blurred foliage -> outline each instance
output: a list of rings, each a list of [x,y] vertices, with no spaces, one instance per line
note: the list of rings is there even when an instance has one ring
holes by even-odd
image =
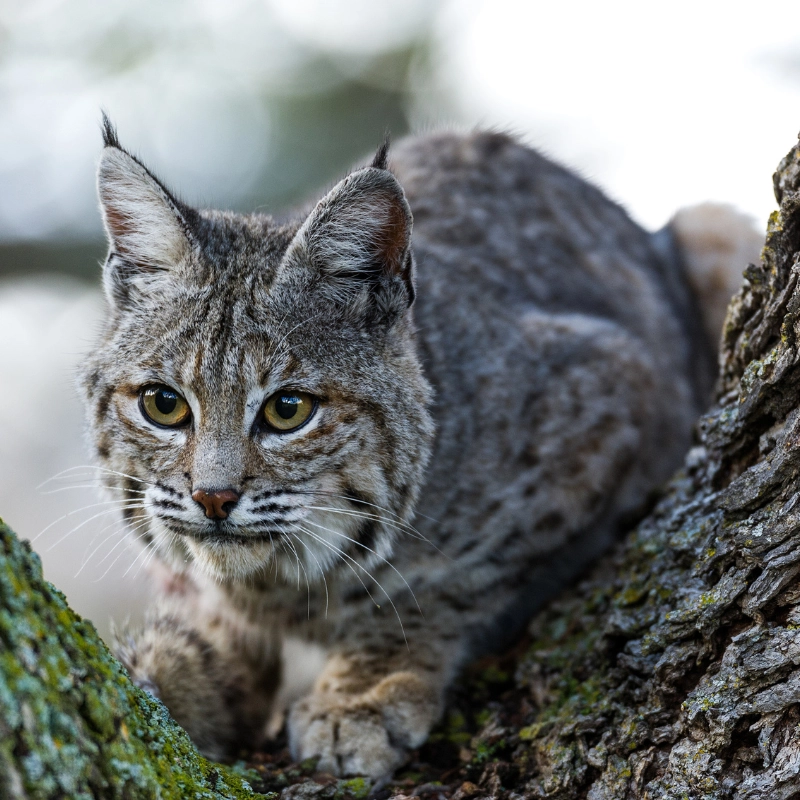
[[[384,55],[374,61],[369,72],[392,80],[370,81],[357,77],[332,81],[322,90],[277,96],[265,93],[262,101],[269,107],[271,124],[269,143],[271,156],[249,193],[235,204],[234,210],[246,212],[255,210],[279,215],[300,202],[314,198],[314,192],[328,186],[361,159],[369,158],[388,130],[394,139],[408,132],[406,75],[410,62],[419,54],[419,46]],[[48,272],[57,272],[95,281],[99,274],[98,264],[105,257],[105,244],[101,239],[0,243],[0,277],[35,275]],[[336,73],[336,64],[320,58],[313,67],[321,72]],[[213,199],[214,187],[209,185],[206,196]],[[163,179],[170,185],[170,176],[166,172]]]
[[[91,48],[67,52],[56,43],[41,58],[57,56],[81,67],[84,80],[97,81],[91,92],[114,97],[113,84],[125,73],[126,87],[152,92],[153,110],[148,105],[145,127],[151,141],[141,142],[142,129],[120,124],[121,140],[192,204],[199,194],[203,205],[282,215],[293,206],[311,200],[358,162],[369,158],[388,130],[395,139],[408,132],[414,93],[427,84],[426,75],[432,63],[434,13],[439,4],[433,1],[427,21],[411,31],[406,41],[387,43],[384,50],[361,52],[331,49],[296,40],[272,21],[273,42],[266,41],[254,60],[252,46],[238,69],[229,67],[234,80],[206,84],[211,63],[227,63],[222,50],[211,29],[200,30],[202,41],[185,42],[186,32],[177,40],[174,20],[168,32],[153,26],[112,25],[94,35]],[[75,187],[75,209],[68,209],[70,186],[54,188],[49,207],[31,202],[31,214],[43,214],[62,203],[62,238],[32,241],[0,240],[0,278],[58,272],[96,281],[105,249],[101,237],[99,216],[88,199],[87,182]],[[180,64],[183,74],[171,73],[168,58],[179,61],[182,48],[198,63],[198,72],[186,86],[186,106],[173,111],[167,101],[191,64]],[[77,152],[49,153],[48,158],[72,159],[77,180],[85,180],[83,165],[76,169]],[[33,180],[22,188],[23,205],[37,191]],[[232,165],[228,172],[226,160],[245,159],[251,154],[256,164]],[[123,95],[122,111],[130,115],[141,95],[127,106]],[[245,36],[248,19],[243,14],[237,23]],[[163,88],[147,82],[154,75],[166,82]],[[211,152],[206,151],[210,136],[217,139]],[[181,151],[185,133],[190,150]],[[202,61],[203,46],[208,49],[207,64]],[[109,109],[114,120],[119,101]],[[69,224],[69,210],[78,224]],[[201,94],[206,106],[196,105]],[[187,175],[187,159],[194,174]],[[199,118],[190,118],[194,107]],[[79,145],[86,150],[85,136]]]
[[[339,79],[320,90],[276,96],[270,92],[265,93],[263,100],[268,109],[273,127],[270,138],[271,155],[264,175],[244,208],[265,206],[270,212],[308,198],[309,194],[339,178],[342,173],[375,150],[388,130],[395,139],[409,131],[408,111],[412,68],[427,63],[428,40],[423,40],[407,48],[383,54],[361,67],[356,77],[345,77],[336,61],[321,57],[313,63],[311,70],[318,75],[338,75]]]
[[[24,242],[0,243],[0,278],[23,277],[34,277],[49,273],[65,274],[99,284],[100,264],[106,253],[106,244],[101,239],[84,241]]]

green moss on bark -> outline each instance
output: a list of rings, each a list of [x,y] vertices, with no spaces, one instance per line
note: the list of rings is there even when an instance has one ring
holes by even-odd
[[[259,798],[246,781],[224,766],[211,763],[199,755],[184,731],[171,718],[162,704],[134,686],[89,622],[80,618],[69,608],[62,593],[44,580],[38,556],[0,520],[0,798],[43,800],[68,797],[74,800],[160,798]]]

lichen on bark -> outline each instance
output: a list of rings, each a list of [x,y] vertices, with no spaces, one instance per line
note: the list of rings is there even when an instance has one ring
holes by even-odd
[[[39,558],[0,521],[0,796],[5,800],[67,798],[71,800],[162,798],[203,798],[208,800],[265,797],[252,791],[247,782],[226,767],[210,763],[198,754],[185,732],[174,723],[162,704],[134,686],[97,634],[93,626],[70,610],[63,595],[43,578]]]

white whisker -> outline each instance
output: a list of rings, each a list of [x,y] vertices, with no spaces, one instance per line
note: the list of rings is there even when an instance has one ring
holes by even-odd
[[[154,538],[150,544],[152,544],[149,555],[145,557],[134,574],[134,581],[142,570],[142,569],[146,569],[150,563],[155,557],[158,551],[158,547]],[[172,542],[177,534],[170,531],[169,533],[170,537],[169,542]]]
[[[99,533],[92,539],[82,560],[82,564],[74,577],[77,578],[83,570],[102,546],[116,535],[121,534],[120,541],[125,541],[127,531],[135,530],[147,524],[149,520],[144,519],[131,529],[126,521],[115,520],[103,527]],[[88,551],[95,543],[97,536],[112,527],[116,529],[103,538],[99,544],[89,553]],[[98,568],[108,556],[107,554],[98,564]],[[113,547],[111,552],[117,547],[119,543]]]
[[[408,525],[413,528],[410,524],[403,520],[399,514],[391,510],[365,500],[348,495],[339,494],[323,490],[290,490],[288,492],[298,494],[310,494],[321,495],[343,499],[356,504],[369,506],[395,517],[401,522]],[[417,516],[421,517],[437,524],[441,524],[441,521],[421,513],[415,512]],[[420,531],[414,530],[418,533]]]
[[[291,536],[303,546],[316,563],[323,581],[326,596],[325,617],[327,620],[329,605],[329,592],[325,573],[318,559],[311,548],[299,537],[295,536],[289,532],[285,531],[281,529],[283,533],[287,533]],[[272,543],[272,538],[270,533],[270,540]]]
[[[349,510],[333,507],[311,506],[307,506],[309,509],[341,514],[380,522],[394,529],[408,534],[413,538],[426,542],[445,558],[449,559],[451,558],[441,551],[436,545],[414,528],[406,523],[396,523],[391,520],[387,520],[381,516],[355,510]]]
[[[33,545],[39,538],[51,528],[58,523],[69,517],[88,509],[108,505],[116,505],[120,500],[110,500],[87,505],[64,514],[49,524],[30,541]]]
[[[44,495],[49,495],[61,492],[78,489],[94,489],[104,491],[116,491],[134,494],[146,495],[147,490],[141,490],[129,489],[124,487],[108,486],[101,484],[82,484],[58,488],[45,491],[40,491],[39,494]]]
[[[123,548],[100,576],[93,581],[95,583],[102,581],[109,573],[132,543],[131,539],[127,536],[123,536],[117,544],[112,549],[103,560],[106,560],[117,547],[121,543],[126,544]],[[133,565],[141,557],[142,553],[146,551],[148,544],[136,555],[132,563]],[[123,579],[127,574],[130,569],[130,565],[127,571],[122,575]]]
[[[75,476],[69,476],[69,473],[79,470],[92,470],[115,475],[133,480],[148,486],[155,486],[155,483],[124,473],[97,465],[81,465],[73,467],[67,468],[48,479],[35,488],[38,490],[45,486],[51,481],[65,479],[68,475],[72,480]]]
[[[302,568],[306,580],[307,588],[307,615],[310,620],[310,607],[311,603],[310,592],[310,584],[308,579],[308,575],[306,571],[305,566],[301,564],[301,560],[297,551],[290,539],[286,539],[287,543],[292,547],[299,568]],[[299,589],[299,569],[298,570],[298,591]],[[292,539],[298,538],[290,534]]]
[[[347,559],[364,572],[380,589],[392,607],[398,620],[407,648],[409,647],[408,641],[400,614],[394,602],[389,594],[378,580],[367,570],[350,556],[342,551],[338,551],[329,543],[325,542],[322,538],[301,526],[297,525],[296,528],[316,539],[336,552],[341,556]],[[378,608],[381,607],[375,601],[371,594],[368,592],[370,597]],[[415,602],[416,604],[416,597],[414,597]],[[414,596],[412,591],[412,597]]]
[[[346,561],[343,554],[329,543],[312,532],[304,529],[296,524],[292,527],[305,533],[328,549],[335,557],[343,562],[353,573],[370,599],[377,608],[380,608],[380,605],[375,599],[368,587],[364,583],[362,579],[351,564]],[[356,565],[362,568],[361,565]]]
[[[108,513],[112,513],[130,509],[145,509],[144,504],[137,500],[133,500],[126,503],[122,504],[117,500],[100,503],[92,504],[64,515],[54,522],[49,525],[35,537],[32,543],[36,541],[48,530],[56,523],[76,513],[100,506],[112,505],[111,506],[81,522],[66,533],[60,537],[47,548],[48,552],[61,543],[79,529],[93,520]]]
[[[127,541],[130,543],[129,536],[130,534],[134,534],[143,529],[146,528],[150,521],[149,519],[145,518],[133,526],[128,526],[127,524],[120,530],[123,534],[119,541],[98,563],[98,568],[107,560],[120,544]],[[138,537],[131,536],[130,539],[138,539]]]
[[[304,523],[312,525],[315,527],[333,534],[361,547],[374,555],[395,572],[395,573],[403,582],[409,591],[421,615],[424,615],[413,591],[405,578],[393,564],[374,550],[366,545],[341,532],[326,527],[305,518]]]
[[[154,539],[151,539],[151,541],[147,542],[125,571],[122,576],[124,578],[128,575],[133,567],[142,559],[142,566],[156,550],[156,544]],[[121,552],[108,568],[111,569],[122,554]],[[141,565],[134,576],[138,575]]]

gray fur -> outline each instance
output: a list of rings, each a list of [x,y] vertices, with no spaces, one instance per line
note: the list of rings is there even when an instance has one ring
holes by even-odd
[[[171,711],[212,755],[241,742],[235,730],[253,735],[252,709],[279,720],[281,692],[275,694],[283,641],[300,637],[325,648],[327,661],[313,688],[303,689],[289,712],[289,740],[297,758],[320,757],[320,769],[382,777],[400,765],[408,749],[420,745],[440,714],[447,685],[467,660],[514,635],[528,614],[608,546],[622,521],[637,512],[689,446],[693,421],[709,391],[714,361],[682,266],[595,188],[501,133],[409,138],[369,166],[346,177],[306,216],[282,226],[265,216],[189,210],[120,147],[115,135],[106,139],[98,185],[112,248],[103,274],[110,304],[106,328],[82,375],[92,440],[109,486],[128,493],[130,530],[169,568],[172,588],[143,631],[127,636],[119,652],[139,681],[168,699]],[[316,415],[295,433],[269,433],[256,420],[265,399],[281,388],[306,391],[319,399]],[[143,385],[164,383],[187,398],[194,418],[188,427],[162,430],[144,419],[136,399]],[[191,493],[234,488],[242,497],[226,520],[207,519]],[[204,647],[209,671],[193,670],[185,683],[172,662],[182,640],[191,665]],[[217,683],[245,672],[236,682],[259,695],[247,710]]]

